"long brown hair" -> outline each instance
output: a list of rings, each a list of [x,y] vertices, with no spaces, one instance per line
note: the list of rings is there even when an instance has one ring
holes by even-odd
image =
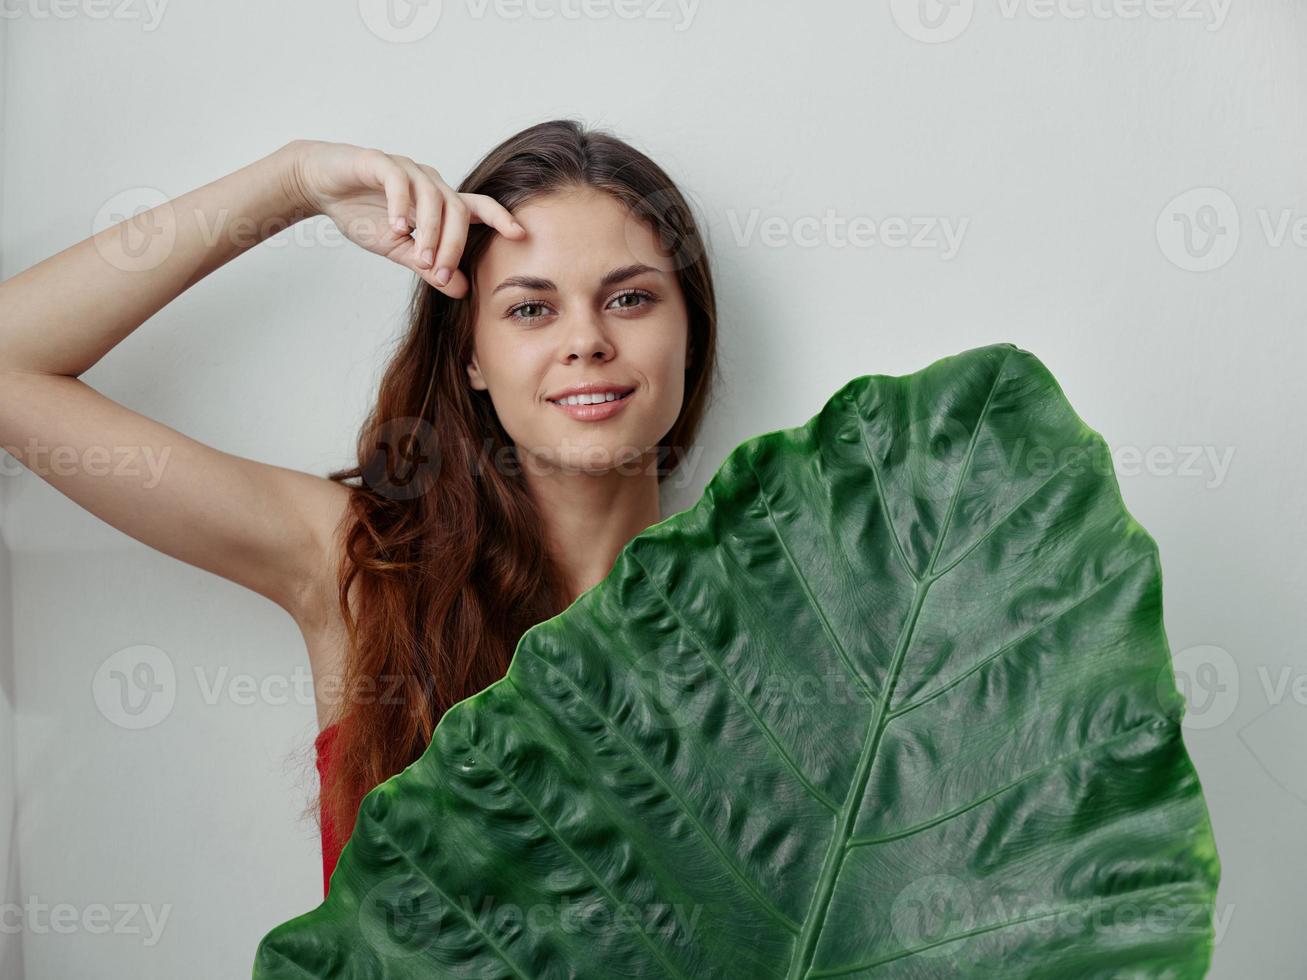
[[[419,278],[409,308],[409,324],[382,378],[376,403],[358,438],[358,465],[328,475],[351,489],[338,594],[349,640],[329,773],[318,802],[342,842],[351,834],[359,804],[369,790],[421,756],[445,710],[503,677],[523,632],[568,607],[564,576],[547,549],[541,517],[523,479],[511,438],[501,426],[487,392],[470,388],[465,366],[472,358],[476,292],[454,301]],[[537,196],[582,185],[609,193],[653,229],[665,254],[673,259],[688,314],[688,364],[681,413],[656,448],[659,484],[681,464],[703,417],[715,370],[716,308],[706,246],[688,203],[667,174],[646,155],[612,134],[566,119],[541,122],[512,136],[486,154],[456,190],[489,195],[511,211]],[[495,230],[473,222],[459,265],[470,282]],[[357,583],[357,619],[349,601],[352,583]]]

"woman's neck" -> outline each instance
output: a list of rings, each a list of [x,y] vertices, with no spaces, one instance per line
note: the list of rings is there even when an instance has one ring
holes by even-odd
[[[623,547],[634,537],[661,519],[658,480],[652,468],[640,466],[637,472],[610,471],[602,474],[548,473],[527,473],[528,484],[545,524],[548,544],[568,583],[569,600],[573,600],[606,577]]]

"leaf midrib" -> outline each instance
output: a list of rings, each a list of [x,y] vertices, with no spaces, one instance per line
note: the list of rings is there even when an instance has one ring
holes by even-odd
[[[980,411],[944,518],[925,570],[919,577],[908,566],[907,571],[914,581],[912,604],[900,633],[886,676],[885,686],[869,724],[867,737],[856,768],[852,786],[844,801],[808,912],[805,916],[796,954],[787,973],[787,980],[799,980],[809,974],[818,939],[825,922],[837,878],[848,852],[848,843],[886,726],[888,710],[921,609],[935,577],[934,570],[949,532],[958,501],[969,474],[978,440],[1011,354],[1009,350],[996,369],[989,391]],[[867,442],[855,401],[855,415],[878,491],[877,498],[887,523],[887,529],[903,562],[907,561],[889,513],[874,455]]]

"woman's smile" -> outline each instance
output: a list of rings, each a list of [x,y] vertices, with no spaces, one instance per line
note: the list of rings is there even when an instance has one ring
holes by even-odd
[[[610,400],[589,404],[569,404],[557,401],[549,401],[549,403],[575,419],[586,421],[597,421],[609,418],[621,412],[635,394],[635,388],[631,391]]]

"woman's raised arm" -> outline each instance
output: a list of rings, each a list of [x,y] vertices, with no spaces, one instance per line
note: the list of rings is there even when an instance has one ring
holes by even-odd
[[[83,240],[0,284],[0,446],[72,500],[131,537],[179,559],[243,585],[275,601],[300,621],[313,604],[333,595],[332,548],[347,489],[325,478],[236,456],[202,444],[95,391],[79,377],[140,324],[193,284],[271,234],[314,214],[327,213],[353,242],[406,266],[449,295],[464,296],[469,284],[459,271],[443,286],[434,276],[441,263],[456,269],[468,220],[486,215],[505,234],[524,234],[497,202],[454,194],[432,169],[379,151],[342,144],[296,140],[245,167]],[[243,230],[241,234],[214,232],[226,228]],[[131,454],[137,465],[120,465]]]
[[[306,590],[313,587],[310,569],[323,563],[323,529],[343,504],[344,489],[318,476],[264,464],[216,450],[105,397],[78,377],[158,310],[199,280],[276,231],[311,214],[294,184],[293,143],[251,164],[84,240],[0,283],[0,445],[70,499],[128,535],[167,554],[252,588],[297,615]],[[236,218],[247,234],[213,234],[213,229],[237,227]]]

